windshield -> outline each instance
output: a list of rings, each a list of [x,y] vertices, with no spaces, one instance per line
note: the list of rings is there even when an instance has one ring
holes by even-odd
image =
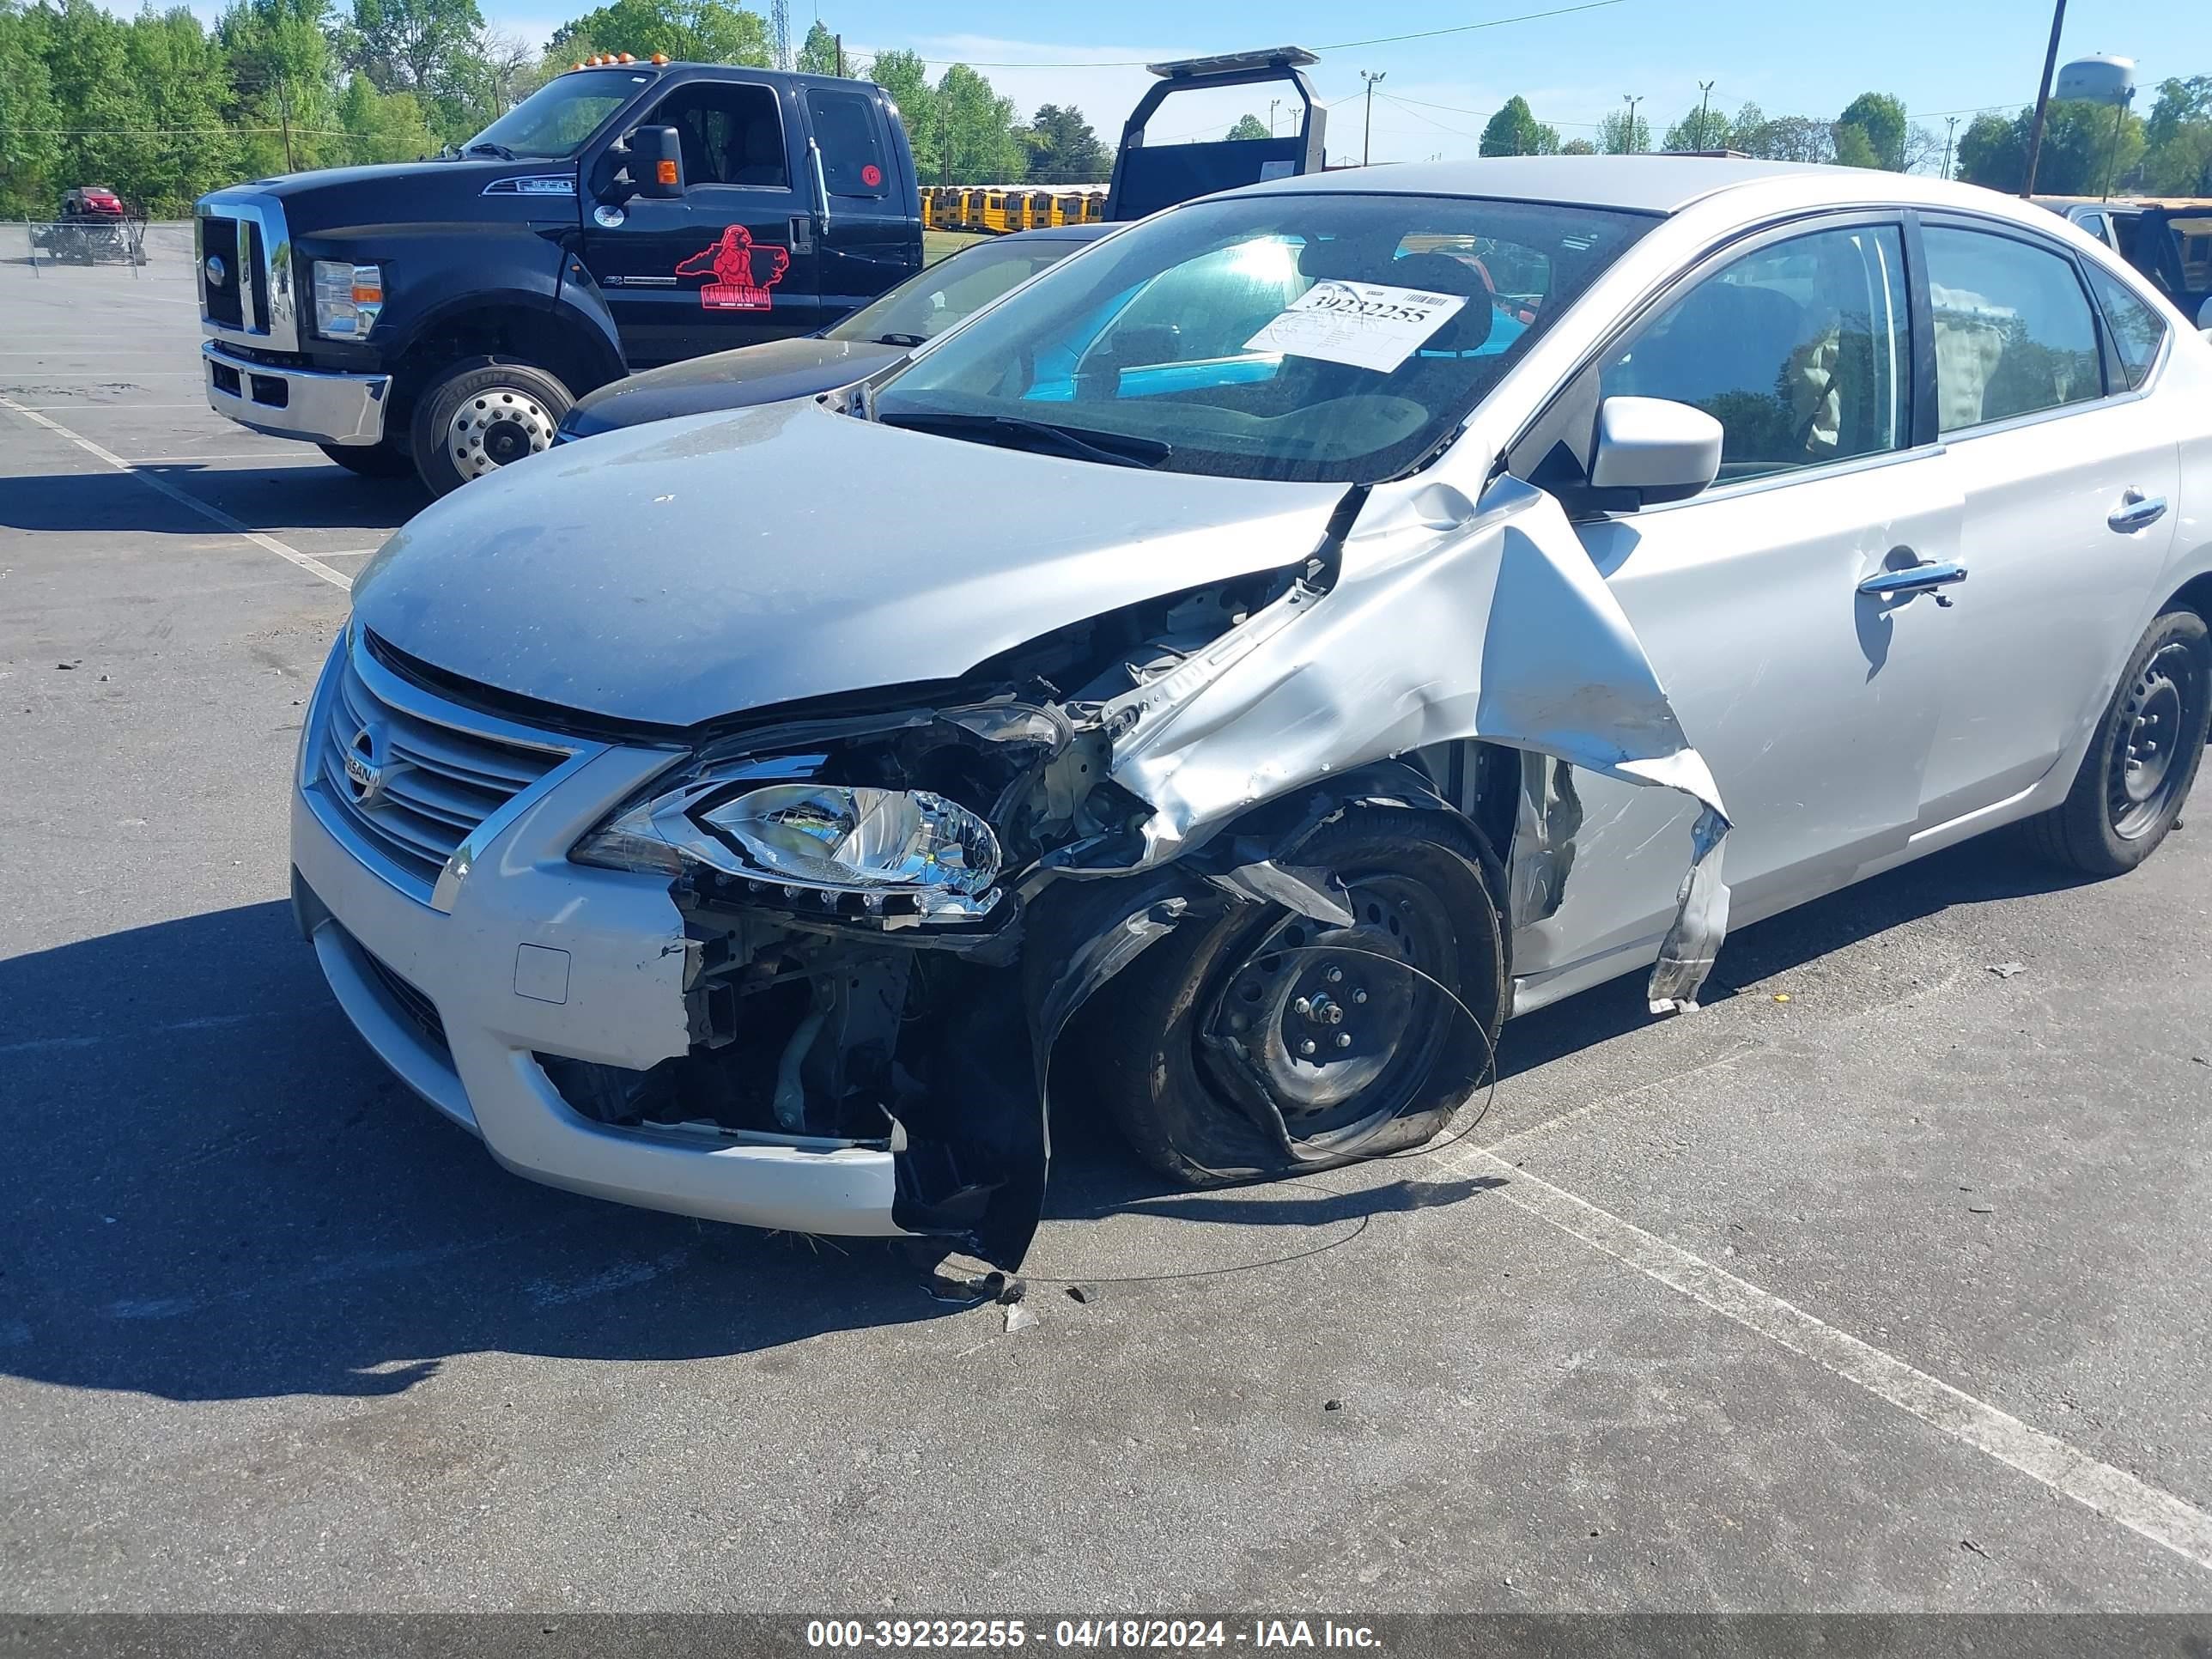
[[[493,155],[507,159],[571,159],[606,120],[652,78],[648,74],[622,69],[572,71],[557,76],[503,115],[461,147],[463,155]]]
[[[1171,210],[1115,235],[1088,257],[1060,265],[884,382],[874,403],[878,419],[999,443],[1042,424],[1166,470],[1299,481],[1370,482],[1401,472],[1438,447],[1556,315],[1656,220],[1600,209],[1431,197],[1312,193],[1224,198]]]
[[[910,347],[921,344],[1082,245],[1075,240],[1027,240],[981,243],[952,255],[895,287],[829,331],[825,337],[847,341],[864,341]]]

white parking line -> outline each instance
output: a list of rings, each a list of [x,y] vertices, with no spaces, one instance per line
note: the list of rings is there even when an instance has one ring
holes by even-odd
[[[318,454],[309,455],[295,448],[252,453],[231,453],[128,458],[126,464],[134,466],[190,465],[210,461],[249,461],[295,463],[306,465],[325,465],[326,459]]]
[[[219,508],[197,499],[155,473],[142,471],[106,448],[45,415],[0,394],[0,408],[5,408],[56,434],[114,469],[125,472],[208,520],[343,590],[350,590],[351,579],[344,574],[276,538],[256,530]]]
[[[2212,1568],[2212,1516],[1832,1327],[1791,1304],[1545,1181],[1486,1151],[1454,1159],[1455,1173],[1504,1177],[1498,1193],[1518,1207],[1757,1334],[1764,1335],[1917,1418],[2202,1567]]]

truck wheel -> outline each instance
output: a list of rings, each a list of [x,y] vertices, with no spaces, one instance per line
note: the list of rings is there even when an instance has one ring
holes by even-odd
[[[1483,870],[1493,860],[1473,830],[1361,808],[1316,835],[1297,854],[1299,865],[1324,868],[1345,885],[1352,926],[1316,921],[1275,906],[1241,908],[1210,926],[1188,925],[1147,951],[1098,994],[1081,1017],[1085,1068],[1133,1151],[1172,1180],[1195,1186],[1329,1166],[1416,1145],[1431,1137],[1484,1079],[1504,1006],[1504,934]]]
[[[560,380],[547,371],[526,363],[482,356],[453,365],[425,388],[416,402],[411,432],[412,456],[416,471],[433,494],[441,495],[465,483],[550,447],[559,422],[574,400]]]
[[[410,448],[389,438],[374,446],[318,445],[330,460],[362,477],[378,479],[393,479],[413,477],[416,470]]]

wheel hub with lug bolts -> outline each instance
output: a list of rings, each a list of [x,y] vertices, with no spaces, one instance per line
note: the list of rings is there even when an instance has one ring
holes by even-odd
[[[2172,805],[2169,797],[2187,769],[2181,766],[2180,736],[2193,714],[2174,659],[2184,653],[2172,648],[2152,657],[2130,686],[2123,712],[2128,723],[2112,756],[2106,786],[2107,810],[2113,830],[2124,838],[2143,835],[2165,815]]]
[[[1299,917],[1281,921],[1255,941],[1220,994],[1212,1028],[1243,1053],[1253,1076],[1289,1124],[1316,1126],[1350,1104],[1390,1071],[1421,1024],[1414,1016],[1424,981],[1419,975],[1394,969],[1400,963],[1419,968],[1407,911],[1394,892],[1363,896],[1356,888],[1351,894],[1358,920],[1349,927],[1333,927]]]
[[[555,422],[538,398],[525,392],[494,388],[465,398],[448,425],[448,447],[456,467],[465,478],[474,478],[550,447],[555,434]]]

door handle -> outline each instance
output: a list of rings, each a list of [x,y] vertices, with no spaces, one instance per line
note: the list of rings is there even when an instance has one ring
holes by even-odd
[[[818,199],[821,229],[826,236],[830,226],[830,206],[821,149],[817,141],[810,137],[807,142],[808,154]]]
[[[1924,592],[1934,592],[1938,606],[1948,609],[1953,602],[1949,596],[1935,591],[1965,580],[1969,573],[1966,566],[1952,562],[1919,563],[1881,570],[1857,583],[1856,591],[1860,595],[1886,599],[1912,596]]]
[[[2138,491],[2131,489],[2126,492],[2122,504],[2107,517],[2108,526],[2116,532],[2125,534],[2146,527],[2158,520],[2166,512],[2167,503],[2164,497],[2145,497]]]

